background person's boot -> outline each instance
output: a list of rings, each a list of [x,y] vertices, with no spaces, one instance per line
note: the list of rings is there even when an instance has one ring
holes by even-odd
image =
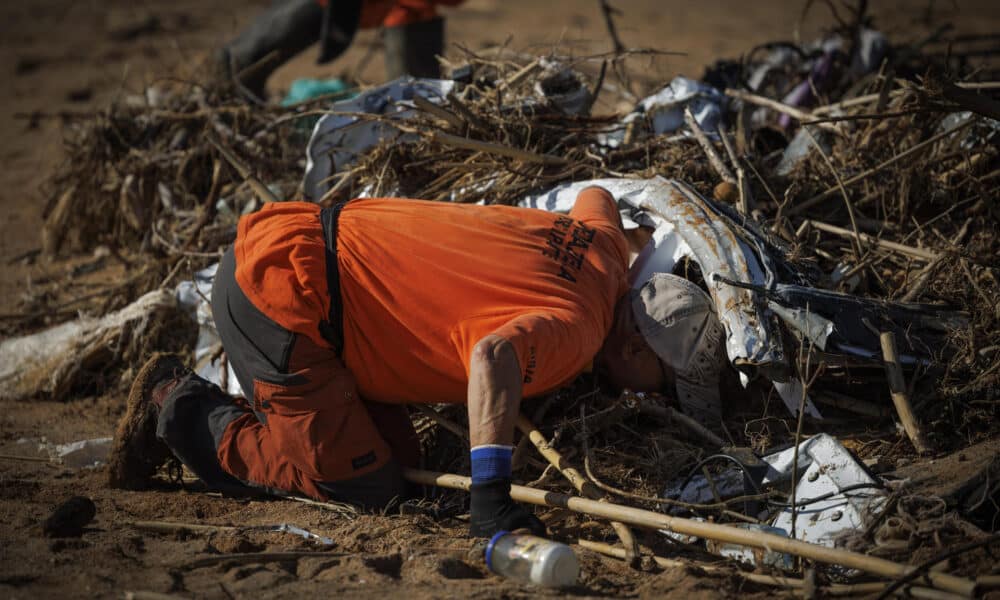
[[[276,0],[271,7],[261,14],[235,39],[219,50],[215,59],[224,78],[231,80],[237,77],[240,84],[260,99],[264,98],[266,81],[273,71],[320,39],[323,27],[324,9],[314,0]]]
[[[436,17],[429,20],[384,29],[385,61],[387,80],[395,79],[404,75],[410,75],[420,78],[439,78],[441,69],[435,55],[443,54],[444,36],[444,18]]]

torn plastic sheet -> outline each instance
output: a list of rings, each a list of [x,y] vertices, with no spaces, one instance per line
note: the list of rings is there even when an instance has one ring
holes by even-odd
[[[316,202],[321,199],[330,186],[329,179],[357,160],[358,156],[387,138],[401,135],[397,129],[382,120],[363,120],[358,114],[364,113],[382,115],[390,114],[399,119],[405,119],[416,113],[410,100],[417,95],[439,104],[455,86],[452,80],[418,79],[402,77],[347,100],[334,103],[330,108],[331,114],[324,115],[316,124],[307,147],[307,160],[303,183],[305,198]],[[413,136],[402,135],[402,141]]]
[[[213,357],[221,347],[221,341],[214,323],[210,302],[212,287],[218,264],[218,262],[195,273],[193,280],[180,282],[175,291],[178,303],[195,319],[199,326],[199,330],[195,348],[195,372],[201,377],[217,385],[222,386],[221,370],[223,361],[217,356]],[[230,363],[226,360],[227,376],[227,384],[225,390],[229,395],[242,396],[243,392]]]
[[[58,462],[71,469],[99,468],[105,464],[110,454],[112,437],[101,437],[60,444],[51,444],[43,438],[38,445],[38,450],[46,454],[54,461]]]
[[[331,546],[335,545],[333,539],[313,533],[305,529],[285,523],[277,525],[257,527],[253,528],[268,531],[288,533],[299,536],[305,539],[315,541],[326,546]]]
[[[702,82],[683,77],[675,77],[668,85],[652,95],[640,101],[636,111],[645,114],[651,122],[654,134],[673,132],[684,126],[684,108],[690,108],[695,120],[707,134],[716,135],[726,97],[713,87]]]
[[[833,322],[813,312],[800,308],[786,307],[770,300],[767,304],[770,309],[782,319],[789,327],[802,333],[817,347],[821,350],[825,350],[827,337],[833,332],[834,327]]]

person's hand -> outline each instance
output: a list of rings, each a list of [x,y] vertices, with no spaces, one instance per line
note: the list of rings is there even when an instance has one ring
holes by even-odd
[[[544,536],[546,531],[543,523],[521,505],[513,501],[510,496],[510,479],[500,479],[472,485],[470,489],[471,494],[470,513],[470,536],[475,537],[491,537],[499,531],[513,531],[525,528],[535,535]]]

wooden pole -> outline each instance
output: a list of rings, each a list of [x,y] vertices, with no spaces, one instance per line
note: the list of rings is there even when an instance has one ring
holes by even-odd
[[[868,243],[872,243],[882,248],[895,251],[902,254],[927,261],[933,261],[939,258],[940,254],[936,252],[880,239],[865,233],[858,233],[836,226],[819,221],[813,220],[803,221],[803,225],[807,222],[816,229],[847,238],[855,238]]]
[[[513,485],[511,499],[535,505],[562,508],[597,517],[620,521],[637,527],[654,530],[667,530],[686,535],[791,554],[815,561],[842,566],[890,578],[899,578],[913,571],[915,567],[841,549],[828,548],[777,535],[666,515],[651,511],[521,486]],[[471,484],[470,477],[413,469],[404,469],[404,478],[415,483],[468,491]],[[969,597],[976,591],[976,582],[941,572],[928,572],[923,578],[937,588]]]
[[[929,452],[930,448],[914,414],[906,390],[906,386],[899,359],[895,336],[892,332],[883,332],[880,336],[880,340],[886,372],[893,402],[901,423],[906,433],[917,452],[923,454]]]
[[[593,500],[606,501],[604,492],[586,478],[561,455],[556,449],[552,447],[541,433],[525,415],[519,414],[517,422],[517,427],[535,446],[545,459],[557,469],[574,487],[580,493]],[[622,543],[630,564],[634,565],[639,553],[638,544],[628,526],[616,520],[612,520],[612,526]]]
[[[731,97],[753,104],[764,107],[789,116],[801,122],[813,120],[815,117],[811,113],[766,97],[761,96],[741,90],[733,89],[726,89],[725,94]],[[844,134],[842,130],[836,126],[830,123],[819,123],[817,126],[832,133],[843,136]]]

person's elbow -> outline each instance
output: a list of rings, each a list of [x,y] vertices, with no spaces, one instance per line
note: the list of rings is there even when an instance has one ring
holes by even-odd
[[[513,344],[503,337],[491,334],[478,341],[472,349],[471,362],[490,371],[505,371],[511,368],[518,369],[518,358]]]
[[[470,364],[470,371],[475,378],[483,378],[489,387],[496,389],[502,388],[507,389],[520,388],[522,377],[519,361],[514,345],[505,338],[495,335],[489,335],[477,342],[473,348]]]

